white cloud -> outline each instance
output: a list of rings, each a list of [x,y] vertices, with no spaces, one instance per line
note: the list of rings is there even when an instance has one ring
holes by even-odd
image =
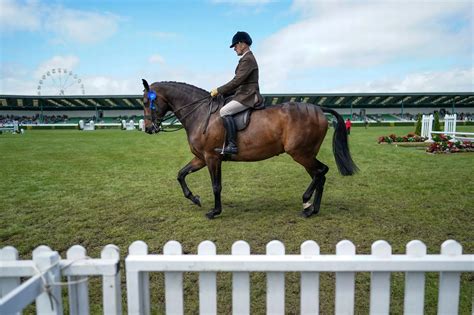
[[[153,64],[157,64],[156,63],[160,64],[164,64],[165,62],[164,58],[160,55],[158,54],[154,54],[149,57],[149,62]]]
[[[55,33],[60,40],[67,41],[73,41],[86,44],[99,42],[112,36],[118,29],[118,23],[120,19],[118,16],[108,13],[99,13],[59,8],[54,8],[51,12],[45,24],[45,28]]]
[[[470,92],[474,91],[474,67],[466,69],[452,69],[444,71],[430,71],[415,73],[411,73],[401,77],[384,78],[376,80],[338,87],[327,92],[337,93],[340,92],[349,92],[353,93],[362,92],[374,93],[389,92],[396,92],[400,93],[409,92]]]
[[[63,69],[72,70],[78,65],[80,61],[78,57],[73,55],[67,56],[55,56],[41,63],[34,72],[34,77],[39,79],[42,75],[53,69],[57,69],[59,68]]]
[[[122,18],[116,15],[109,13],[102,13],[69,9],[59,6],[51,5],[33,0],[24,2],[13,0],[2,0],[0,3],[0,24],[2,32],[9,31],[38,31],[51,33],[55,36],[54,41],[58,42],[71,42],[87,44],[99,42],[108,38],[117,32],[118,28],[118,23]]]
[[[454,57],[459,54],[472,53],[473,48],[472,35],[472,17],[468,13],[472,8],[472,2],[465,1],[323,1],[295,0],[292,9],[302,15],[301,20],[280,30],[259,44],[260,50],[258,51],[261,73],[263,90],[281,90],[285,85],[285,80],[291,80],[291,74],[297,71],[307,71],[312,73],[331,67],[340,67],[360,69],[381,65],[403,59],[413,60],[428,58]],[[448,20],[456,16],[456,22],[469,21],[465,24],[458,24],[454,30]]]
[[[130,79],[118,78],[103,76],[91,76],[84,79],[86,87],[86,95],[133,95],[140,94],[143,89],[142,83],[140,78],[134,79]]]
[[[73,76],[66,80],[65,70],[74,72],[80,61],[78,57],[70,55],[68,56],[55,56],[41,63],[34,70],[30,70],[19,64],[6,63],[2,62],[0,65],[1,70],[0,93],[4,94],[36,95],[38,91],[37,88],[41,79],[42,81],[42,94],[57,94],[61,88],[66,89],[68,94],[80,94],[80,84],[71,84]],[[46,75],[49,71],[50,75]]]
[[[23,95],[33,95],[35,91],[36,82],[31,79],[30,73],[27,68],[20,64],[6,63],[2,62],[0,65],[0,73],[1,77],[0,84],[0,94]]]
[[[14,0],[2,0],[0,3],[0,26],[2,30],[9,30],[14,31],[18,30],[23,31],[35,31],[40,29],[41,25],[41,9],[37,1],[28,1],[25,5],[21,5],[21,4]]]

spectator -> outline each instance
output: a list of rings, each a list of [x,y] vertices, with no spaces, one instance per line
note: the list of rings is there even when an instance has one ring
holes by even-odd
[[[351,124],[352,126],[350,118],[347,118],[346,122],[345,123],[346,128],[348,136],[349,134],[350,136]]]

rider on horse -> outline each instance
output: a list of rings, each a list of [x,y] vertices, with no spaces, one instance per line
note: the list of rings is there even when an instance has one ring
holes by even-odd
[[[232,115],[236,114],[249,108],[253,108],[264,100],[259,91],[258,75],[258,64],[250,48],[252,40],[248,33],[240,31],[233,36],[231,46],[240,58],[239,62],[235,71],[235,75],[233,79],[227,83],[211,91],[211,96],[214,97],[220,94],[224,95],[234,93],[231,101],[223,106],[219,112],[224,124],[226,131],[226,141],[227,145],[222,152],[224,154],[238,154],[236,135],[236,126]]]

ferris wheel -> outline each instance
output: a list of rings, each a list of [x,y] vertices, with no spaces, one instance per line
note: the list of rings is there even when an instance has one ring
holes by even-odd
[[[43,74],[38,82],[37,91],[38,96],[43,95],[85,95],[85,90],[84,85],[81,78],[76,74],[63,68],[53,68]]]

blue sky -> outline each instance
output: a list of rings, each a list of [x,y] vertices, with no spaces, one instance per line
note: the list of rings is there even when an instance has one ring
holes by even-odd
[[[129,0],[73,1],[0,0],[0,94],[37,95],[40,78],[52,69],[66,69],[80,77],[86,94],[140,94],[142,89],[141,77],[151,82],[172,80],[190,83],[208,90],[223,84],[232,78],[238,58],[229,46],[232,37],[236,31],[245,30],[252,36],[254,43],[252,47],[260,67],[260,84],[262,93],[373,92],[474,91],[474,6],[473,1],[441,0],[389,0],[385,1],[345,0],[296,0],[292,1],[244,0],[133,1]],[[41,84],[43,94],[56,94],[58,89],[52,75],[46,77]],[[65,94],[81,94],[80,84],[74,84],[65,90]]]

